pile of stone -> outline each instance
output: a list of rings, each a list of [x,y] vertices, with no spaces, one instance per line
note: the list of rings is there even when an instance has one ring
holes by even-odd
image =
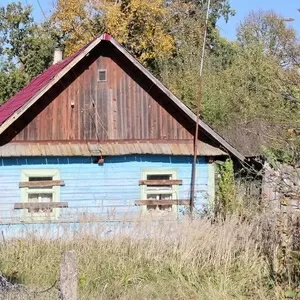
[[[7,278],[2,275],[0,275],[0,293],[6,292],[13,291],[21,290],[23,288],[22,285],[14,283],[11,283]]]

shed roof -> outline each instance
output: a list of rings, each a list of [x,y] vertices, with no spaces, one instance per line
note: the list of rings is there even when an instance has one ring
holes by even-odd
[[[195,124],[198,121],[196,115],[185,105],[169,90],[131,55],[127,50],[123,47],[113,38],[108,34],[103,34],[82,48],[73,55],[65,59],[57,64],[53,65],[40,75],[34,79],[25,87],[8,101],[0,107],[0,135],[16,120],[29,108],[37,101],[56,83],[65,75],[92,50],[100,43],[103,41],[112,45],[121,53],[165,94],[167,95],[171,102],[177,106],[181,112],[191,119]],[[209,126],[201,120],[199,120],[199,127],[203,132],[222,147],[224,151],[233,155],[242,161],[244,161],[245,157],[218,134]]]

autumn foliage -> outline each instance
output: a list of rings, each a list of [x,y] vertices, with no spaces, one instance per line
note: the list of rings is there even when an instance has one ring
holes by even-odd
[[[55,8],[55,12],[52,18],[59,28],[62,34],[68,36],[65,50],[67,55],[74,53],[79,48],[96,36],[104,32],[108,32],[127,48],[138,58],[143,62],[149,61],[158,57],[163,57],[170,54],[174,47],[174,42],[172,36],[167,32],[165,24],[168,20],[169,10],[164,4],[164,0],[151,0],[104,1],[96,0],[91,1],[83,0],[58,0]]]

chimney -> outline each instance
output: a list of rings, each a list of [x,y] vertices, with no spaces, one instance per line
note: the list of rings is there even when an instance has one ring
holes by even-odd
[[[63,53],[62,49],[57,47],[57,48],[54,49],[53,64],[53,65],[56,64],[62,60],[63,60]]]

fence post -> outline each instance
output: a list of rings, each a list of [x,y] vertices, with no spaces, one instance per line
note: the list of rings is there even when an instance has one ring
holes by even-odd
[[[70,250],[72,251],[66,251],[63,255],[62,260],[60,266],[60,281],[59,283],[60,287],[61,299],[64,300],[78,300],[78,274],[77,259],[76,254],[74,250]]]

